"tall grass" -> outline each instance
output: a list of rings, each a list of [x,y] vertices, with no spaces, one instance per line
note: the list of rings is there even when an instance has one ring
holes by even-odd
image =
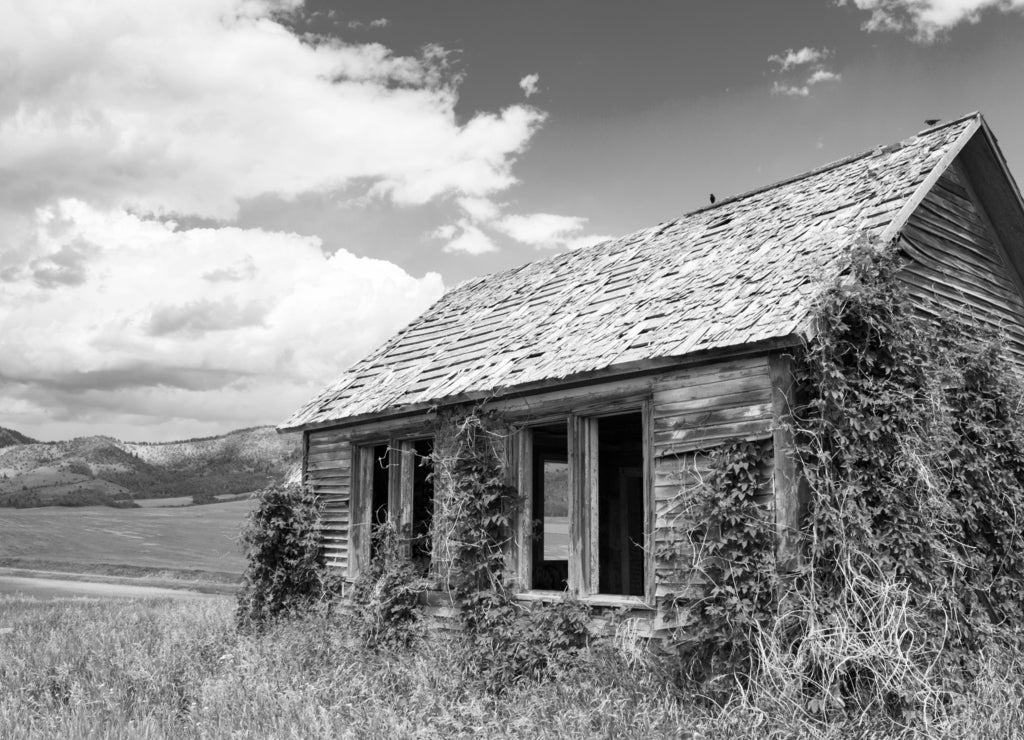
[[[792,662],[808,658],[779,651],[772,635],[764,636],[761,673],[736,690],[723,707],[698,699],[672,681],[671,662],[601,644],[587,651],[579,661],[557,666],[544,682],[524,681],[499,694],[486,691],[466,655],[464,642],[456,633],[432,633],[404,651],[374,651],[361,646],[340,616],[323,613],[273,626],[259,634],[238,634],[233,627],[233,605],[228,599],[187,602],[42,602],[0,596],[0,738],[451,738],[509,737],[520,738],[809,738],[890,737],[1009,738],[1024,736],[1024,658],[1013,653],[985,656],[970,692],[937,694],[941,703],[929,721],[902,732],[880,714],[848,716],[839,708],[816,713],[795,699],[803,672]],[[840,639],[867,640],[867,635],[842,636],[838,625],[822,639],[823,649],[845,651]]]
[[[653,673],[630,666],[609,654],[593,655],[573,666],[556,667],[554,678],[544,684],[522,684],[496,696],[482,690],[460,656],[461,640],[437,633],[405,652],[376,652],[360,647],[339,618],[322,614],[275,626],[260,635],[237,634],[232,627],[232,604],[227,601],[165,602],[36,602],[8,599],[0,601],[0,627],[14,627],[0,638],[0,738],[244,738],[503,737],[572,738],[621,737],[680,738],[692,725],[692,719],[667,685]]]

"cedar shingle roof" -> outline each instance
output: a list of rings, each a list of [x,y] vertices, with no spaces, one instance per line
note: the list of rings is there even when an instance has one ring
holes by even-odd
[[[836,274],[850,245],[863,233],[891,236],[907,205],[932,171],[943,167],[980,125],[980,116],[973,115],[924,132],[898,144],[878,148],[760,190],[726,200],[675,220],[582,250],[561,254],[500,273],[469,280],[452,290],[396,336],[354,366],[279,427],[283,430],[397,410],[412,404],[430,404],[464,394],[498,394],[526,383],[556,380],[629,362],[670,357],[795,336],[806,320],[813,295],[826,277]]]

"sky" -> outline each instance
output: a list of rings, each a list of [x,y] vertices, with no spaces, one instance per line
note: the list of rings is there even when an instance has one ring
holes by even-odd
[[[948,120],[978,110],[985,115],[1018,179],[1024,174],[1024,0],[718,0],[611,2],[604,0],[383,0],[343,2],[284,0],[32,0],[0,0],[0,425],[46,441],[100,433],[127,440],[160,441],[218,434],[240,427],[277,423],[461,281],[667,221],[719,199],[750,190],[917,132],[930,117]]]

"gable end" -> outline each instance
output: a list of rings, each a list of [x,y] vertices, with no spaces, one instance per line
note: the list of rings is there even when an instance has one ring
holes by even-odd
[[[987,327],[1005,334],[1009,349],[1019,368],[1024,370],[1024,298],[1020,276],[973,187],[963,162],[971,157],[961,154],[941,175],[927,192],[901,229],[898,245],[910,260],[902,274],[919,309],[930,314],[946,311],[960,314]]]

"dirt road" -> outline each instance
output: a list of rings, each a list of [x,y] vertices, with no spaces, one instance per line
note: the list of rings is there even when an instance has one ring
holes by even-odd
[[[128,599],[151,598],[199,599],[218,598],[226,598],[222,595],[201,593],[197,591],[115,583],[108,583],[51,578],[12,576],[0,574],[0,595],[23,595],[42,600],[89,597],[96,598],[124,598]]]

